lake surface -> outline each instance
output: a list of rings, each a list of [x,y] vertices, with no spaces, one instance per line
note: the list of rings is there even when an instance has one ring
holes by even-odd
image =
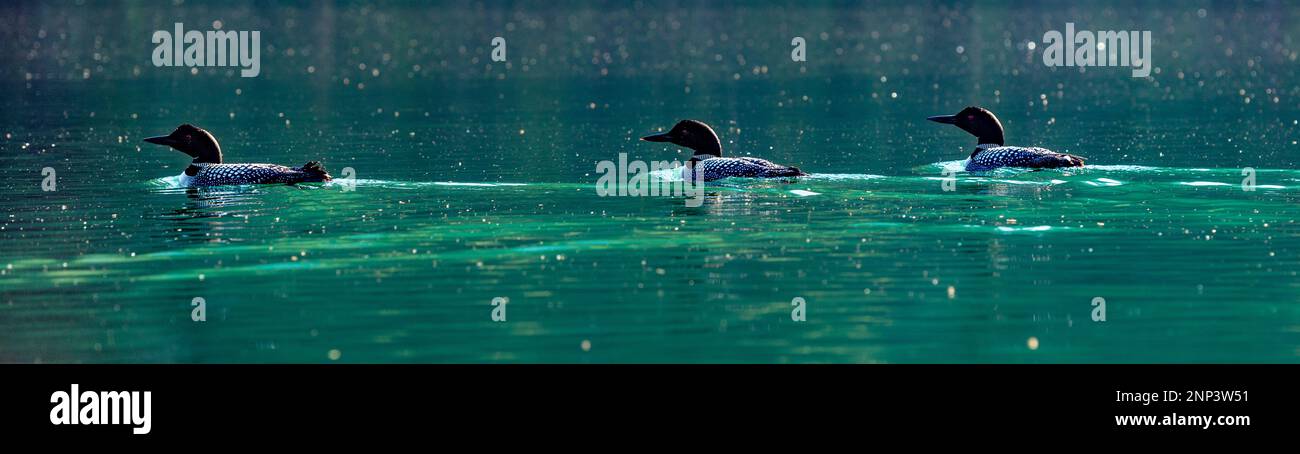
[[[0,11],[0,265],[0,361],[28,363],[499,362],[849,362],[860,363],[1193,362],[1298,362],[1300,353],[1300,66],[1300,9],[1284,4],[1072,7],[995,3],[697,7],[656,2],[519,6],[199,3],[160,7],[109,3],[5,3]],[[702,207],[687,206],[683,197],[599,197],[599,161],[687,159],[677,147],[638,141],[686,117],[713,124],[728,154],[761,156],[814,174],[794,181],[725,181],[709,185]],[[351,167],[356,182],[187,189],[173,183],[190,158],[139,139],[168,133],[183,122],[209,129],[221,142],[227,162],[322,163],[336,176]],[[950,173],[975,145],[971,135],[924,118],[982,104],[1002,118],[1010,144],[1042,146],[1087,157],[1091,167],[1069,171]],[[225,30],[261,30],[261,76],[243,79],[235,68],[153,67],[151,34],[183,21],[187,29],[212,30],[217,20]],[[1153,76],[1132,78],[1128,67],[1051,68],[1042,64],[1042,35],[1071,22],[1087,30],[1152,30]],[[508,39],[507,64],[489,60],[494,36]],[[789,59],[794,36],[807,38],[807,62]],[[493,298],[507,298],[505,321],[493,321]],[[56,171],[57,190],[44,192],[42,168]],[[206,322],[191,321],[194,298],[205,302]],[[1092,321],[1096,298],[1105,300],[1106,321]],[[805,322],[790,317],[796,297],[804,301]]]

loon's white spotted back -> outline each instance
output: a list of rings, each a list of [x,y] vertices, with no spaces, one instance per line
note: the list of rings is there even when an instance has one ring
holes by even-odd
[[[293,168],[285,166],[272,164],[207,164],[201,166],[193,177],[183,172],[181,181],[188,186],[210,186],[256,184],[285,184],[303,182],[325,181],[319,178],[319,174],[313,173],[305,169],[319,165],[313,162],[299,168]]]
[[[968,161],[966,167],[966,171],[977,171],[990,170],[1002,167],[1042,168],[1083,167],[1083,159],[1075,156],[1056,152],[1044,148],[1036,147],[1002,146],[982,144],[977,146]]]
[[[804,174],[796,168],[776,164],[764,159],[751,157],[708,157],[698,160],[694,160],[682,169],[684,179],[692,180],[696,179],[696,173],[700,174],[702,181],[712,181],[730,177],[753,178],[774,178],[800,176]]]

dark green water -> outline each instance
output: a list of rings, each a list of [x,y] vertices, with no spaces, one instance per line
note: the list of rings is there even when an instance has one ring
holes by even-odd
[[[705,6],[638,4],[494,6],[188,4],[180,7],[90,2],[91,6],[19,2],[0,5],[0,232],[0,362],[1296,362],[1300,357],[1300,81],[1296,78],[1300,9],[1281,3],[1081,6],[980,3]],[[686,117],[715,126],[729,154],[762,156],[815,174],[794,182],[729,181],[710,186],[703,207],[688,207],[680,197],[598,197],[596,163],[624,153],[641,160],[685,159],[677,148],[635,140]],[[336,175],[351,166],[359,179],[353,192],[343,184],[185,189],[168,184],[189,158],[139,141],[184,122],[208,128],[220,139],[228,161],[292,164],[318,158]],[[972,137],[924,117],[953,113],[969,104],[997,111],[1011,142],[1085,155],[1094,167],[1072,171],[958,173],[955,191],[943,191],[943,171],[968,155]],[[1153,77],[1132,79],[1127,68],[1048,68],[1025,44],[1070,21],[1088,30],[1152,30]],[[262,75],[243,79],[232,69],[155,68],[149,35],[180,20],[190,29],[210,30],[215,19],[227,29],[262,31]],[[509,65],[488,60],[494,35],[507,37]],[[792,36],[807,37],[808,61],[789,61]],[[506,322],[493,322],[491,300],[508,297]],[[206,300],[207,322],[191,322],[192,299]],[[57,171],[57,191],[43,192],[41,169]],[[1107,321],[1092,322],[1093,298],[1106,299]],[[806,300],[807,321],[791,321],[793,298]],[[1254,191],[1242,190],[1245,167],[1257,169]]]

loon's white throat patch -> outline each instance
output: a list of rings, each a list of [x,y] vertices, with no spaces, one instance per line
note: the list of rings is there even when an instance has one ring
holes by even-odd
[[[702,160],[714,158],[719,157],[711,154],[693,154],[692,159],[698,160]]]
[[[983,150],[993,148],[1003,147],[1005,145],[993,144],[978,144],[976,147],[977,150]]]

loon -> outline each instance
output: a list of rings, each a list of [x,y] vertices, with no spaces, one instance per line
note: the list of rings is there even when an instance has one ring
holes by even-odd
[[[758,178],[772,178],[806,176],[807,174],[795,167],[779,165],[763,159],[751,157],[722,158],[721,143],[713,129],[703,122],[692,120],[682,120],[668,132],[644,137],[640,140],[655,142],[668,142],[694,150],[694,154],[683,169],[682,178],[689,180],[700,178],[704,181],[711,181],[731,177]]]
[[[1084,158],[1037,147],[1004,146],[1003,126],[992,112],[980,107],[967,107],[955,115],[946,115],[927,117],[931,121],[954,125],[977,137],[977,144],[966,164],[965,171],[984,171],[1001,167],[1042,168],[1084,167]]]
[[[278,183],[320,182],[333,179],[317,161],[311,161],[297,168],[271,164],[223,164],[221,149],[215,138],[207,131],[189,124],[182,124],[169,135],[145,138],[145,142],[168,146],[195,158],[180,176],[183,186],[210,186]]]

